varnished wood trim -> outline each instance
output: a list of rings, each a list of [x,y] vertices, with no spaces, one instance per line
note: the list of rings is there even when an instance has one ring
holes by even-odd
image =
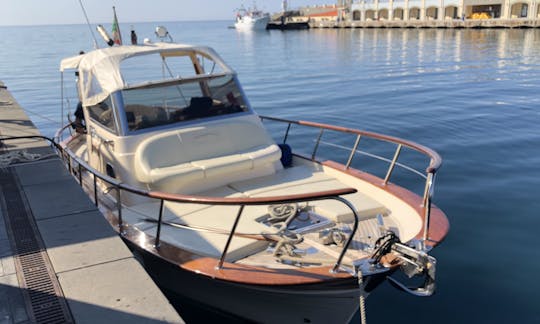
[[[342,188],[344,189],[329,190],[310,193],[281,196],[255,197],[227,198],[185,195],[164,193],[162,192],[148,192],[148,196],[154,198],[187,203],[211,204],[220,205],[265,205],[277,203],[285,203],[309,201],[313,200],[329,198],[354,193],[358,191],[353,188]]]
[[[331,125],[301,120],[296,121],[266,116],[259,116],[263,119],[306,126],[317,128],[326,129],[340,132],[366,136],[372,138],[405,146],[424,154],[430,157],[430,164],[425,171],[428,173],[433,173],[438,170],[442,163],[442,159],[438,153],[427,147],[414,142],[391,136],[367,131]]]
[[[159,247],[153,246],[156,238],[128,225],[124,225],[121,230],[123,236],[137,246],[173,264],[177,264],[182,270],[196,273],[216,279],[244,284],[277,286],[284,285],[298,285],[317,284],[330,281],[350,280],[352,276],[347,272],[343,271],[336,273],[331,273],[332,266],[327,266],[291,269],[276,269],[225,262],[220,270],[216,268],[220,260],[216,258],[201,256],[179,248],[162,241]],[[424,209],[421,205],[422,198],[410,191],[391,183],[383,186],[383,180],[370,174],[353,169],[347,169],[344,165],[331,161],[327,161],[322,164],[370,183],[392,194],[411,206],[418,214],[424,223]],[[448,220],[442,211],[432,204],[431,217],[431,224],[429,234],[430,241],[426,244],[433,246],[438,245],[444,238],[448,232],[449,228]],[[108,213],[108,220],[114,227],[118,228],[116,217],[112,213]],[[421,230],[416,237],[422,238]]]
[[[331,272],[332,267],[330,266],[290,269],[273,269],[262,267],[224,262],[221,269],[216,269],[219,262],[217,258],[201,256],[179,248],[162,241],[159,247],[154,246],[155,238],[147,234],[132,226],[126,225],[119,227],[116,216],[110,212],[106,212],[106,218],[117,231],[121,232],[123,237],[131,242],[138,247],[143,249],[173,264],[177,264],[183,270],[207,276],[216,279],[244,284],[277,286],[284,285],[298,285],[315,284],[330,281],[336,281],[353,278],[348,272],[342,271],[335,273]]]

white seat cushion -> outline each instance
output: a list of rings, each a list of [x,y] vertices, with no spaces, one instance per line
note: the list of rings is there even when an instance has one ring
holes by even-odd
[[[203,170],[204,170],[204,175],[206,178],[217,177],[230,173],[239,172],[245,170],[249,170],[253,168],[253,164],[252,160],[248,157],[240,154],[234,154],[232,155],[223,156],[210,159],[193,161],[192,165]]]
[[[307,193],[345,188],[349,187],[348,186],[320,171],[315,170],[305,166],[300,166],[282,170],[271,176],[233,183],[229,186],[243,193],[250,197],[261,197],[278,196]],[[354,222],[354,215],[350,208],[346,205],[336,200],[329,199],[310,202],[309,205],[313,207],[314,211],[336,222]],[[387,212],[386,208],[378,202],[364,194],[358,192],[353,194],[342,196],[347,200],[353,204],[360,219],[364,219],[374,217],[378,214],[383,214]]]
[[[297,185],[329,180],[334,180],[332,178],[320,171],[303,166],[298,166],[280,170],[274,174],[268,176],[231,183],[229,186],[240,192],[244,192],[247,196],[252,196],[277,189],[280,189]]]
[[[204,178],[204,170],[201,168],[191,163],[184,163],[168,167],[158,168],[153,169],[149,172],[150,178],[150,182],[156,185],[162,184],[164,180],[168,182],[173,182],[182,179],[182,183],[183,182],[191,181]]]
[[[278,146],[274,144],[256,116],[249,116],[240,118],[226,119],[198,126],[174,130],[152,136],[142,141],[135,152],[134,159],[134,172],[137,180],[153,189],[178,192],[177,188],[184,188],[188,191],[209,188],[215,183],[219,185],[227,181],[240,180],[256,175],[272,173],[281,166],[277,163],[282,155]]]
[[[281,157],[281,150],[277,145],[273,144],[268,146],[266,145],[257,147],[247,152],[242,152],[242,155],[248,156],[253,162],[253,167],[255,168],[262,165],[277,162]]]

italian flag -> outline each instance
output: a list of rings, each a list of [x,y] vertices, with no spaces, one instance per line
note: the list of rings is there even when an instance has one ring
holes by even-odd
[[[115,44],[120,45],[122,45],[122,41],[121,34],[120,30],[116,13],[115,8],[113,5],[114,21],[113,19],[112,32],[112,38]]]

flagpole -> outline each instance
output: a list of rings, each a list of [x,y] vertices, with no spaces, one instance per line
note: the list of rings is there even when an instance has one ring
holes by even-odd
[[[122,45],[122,39],[117,17],[116,13],[115,6],[113,6],[113,15],[114,13],[112,32],[112,37],[114,41],[114,43],[118,45]]]

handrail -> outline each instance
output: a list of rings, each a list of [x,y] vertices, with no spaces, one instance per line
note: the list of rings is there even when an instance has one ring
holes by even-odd
[[[284,144],[290,135],[291,124],[316,128],[320,130],[311,157],[314,162],[316,159],[316,155],[321,139],[324,130],[330,130],[345,133],[356,134],[356,140],[346,163],[346,168],[348,169],[357,150],[362,136],[368,137],[382,141],[397,144],[393,159],[391,161],[385,177],[383,181],[383,185],[387,185],[394,169],[396,165],[401,165],[397,163],[402,147],[407,147],[425,155],[430,158],[430,162],[425,171],[425,187],[422,200],[422,205],[424,208],[424,215],[423,242],[429,239],[428,235],[430,222],[431,204],[434,188],[435,175],[442,164],[442,159],[438,153],[427,147],[414,142],[391,136],[367,131],[313,122],[298,120],[290,120],[286,119],[260,115],[261,120],[268,120],[286,123],[287,127],[283,142]]]
[[[299,125],[323,129],[333,130],[340,132],[361,135],[392,143],[403,145],[426,155],[430,157],[431,160],[429,165],[426,169],[426,173],[434,173],[439,169],[442,163],[442,159],[438,153],[427,147],[417,143],[399,138],[387,135],[366,131],[331,125],[313,122],[298,120],[297,121],[260,115],[259,118],[270,120]]]
[[[49,137],[37,136],[25,136],[4,138],[0,138],[0,141],[4,140],[30,138],[38,138],[48,140],[58,149],[67,154],[86,170],[94,175],[101,180],[117,188],[146,197],[184,203],[206,204],[225,205],[265,205],[279,203],[301,202],[326,199],[332,197],[356,193],[358,189],[352,188],[346,188],[321,191],[303,194],[298,194],[283,196],[251,197],[244,197],[238,198],[232,197],[216,197],[178,194],[167,193],[156,191],[147,191],[128,185],[101,173],[77,157],[73,152],[66,150],[64,146],[55,142]]]
[[[240,209],[237,215],[226,244],[219,261],[217,268],[221,268],[226,256],[227,251],[233,236],[235,236],[236,227],[245,206],[254,205],[265,205],[303,202],[327,199],[335,199],[347,205],[352,210],[355,220],[352,231],[335,264],[331,271],[337,271],[346,252],[350,245],[358,227],[359,220],[356,212],[350,203],[340,196],[358,192],[356,188],[346,188],[283,196],[228,198],[189,195],[173,194],[155,191],[147,191],[133,187],[101,173],[75,155],[71,150],[67,150],[65,142],[60,144],[48,137],[36,135],[37,136],[24,136],[18,137],[0,138],[0,141],[27,138],[38,138],[48,140],[60,153],[60,157],[65,160],[67,155],[70,173],[72,172],[71,161],[74,160],[78,163],[79,182],[82,187],[82,168],[93,175],[94,202],[98,207],[97,180],[98,178],[108,184],[112,185],[118,192],[118,202],[120,199],[120,191],[124,190],[135,194],[160,200],[160,208],[158,222],[158,227],[154,246],[159,247],[160,241],[161,227],[164,201],[171,201],[183,203],[208,204],[219,205],[239,205]],[[119,226],[122,226],[121,212],[122,210],[121,204],[117,203],[119,215]],[[69,127],[69,125],[62,128],[56,133],[55,138],[59,139],[63,131]]]

